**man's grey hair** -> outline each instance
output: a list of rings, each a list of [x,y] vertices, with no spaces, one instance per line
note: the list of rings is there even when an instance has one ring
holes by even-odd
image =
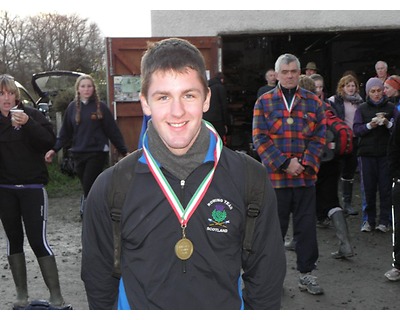
[[[285,53],[278,57],[278,58],[275,64],[275,71],[278,72],[281,70],[281,66],[284,64],[286,65],[291,63],[295,61],[298,68],[298,70],[301,70],[301,67],[299,59],[295,56],[293,54]]]
[[[386,70],[388,69],[388,65],[387,62],[383,61],[377,61],[375,65],[375,69],[376,69],[378,64],[381,63],[385,66]]]

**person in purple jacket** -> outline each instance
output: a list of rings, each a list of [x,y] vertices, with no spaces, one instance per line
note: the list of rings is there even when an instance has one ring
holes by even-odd
[[[361,232],[369,232],[375,230],[382,232],[387,232],[389,228],[391,209],[391,190],[392,182],[390,176],[387,154],[388,143],[393,123],[389,120],[393,119],[394,109],[394,104],[390,102],[384,94],[384,85],[379,78],[374,77],[369,79],[366,84],[366,102],[362,103],[356,110],[353,125],[353,131],[355,135],[359,140],[357,154],[359,161],[359,166],[364,188],[366,205],[363,213],[366,215],[361,227]],[[376,197],[379,190],[379,204],[380,210],[378,218],[377,211]]]

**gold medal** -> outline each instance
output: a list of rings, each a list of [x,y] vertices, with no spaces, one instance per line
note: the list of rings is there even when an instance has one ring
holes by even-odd
[[[293,124],[294,121],[293,118],[289,117],[290,118],[286,118],[288,119],[286,120],[289,125]]]
[[[194,248],[192,243],[189,239],[185,238],[182,238],[176,243],[175,248],[175,253],[178,258],[182,260],[186,260],[190,258],[193,252]]]

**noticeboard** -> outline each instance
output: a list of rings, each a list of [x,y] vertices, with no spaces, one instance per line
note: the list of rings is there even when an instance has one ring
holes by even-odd
[[[122,102],[127,101],[125,102],[139,101],[140,87],[140,76],[132,75],[125,75],[121,76],[114,76],[114,101]]]

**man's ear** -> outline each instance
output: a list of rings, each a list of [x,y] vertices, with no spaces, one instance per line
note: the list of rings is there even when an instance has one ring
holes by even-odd
[[[147,102],[147,100],[145,96],[141,94],[140,95],[140,100],[143,113],[148,116],[151,116],[151,110]]]
[[[210,106],[211,91],[209,87],[208,90],[205,101],[203,103],[203,113],[208,111]]]

